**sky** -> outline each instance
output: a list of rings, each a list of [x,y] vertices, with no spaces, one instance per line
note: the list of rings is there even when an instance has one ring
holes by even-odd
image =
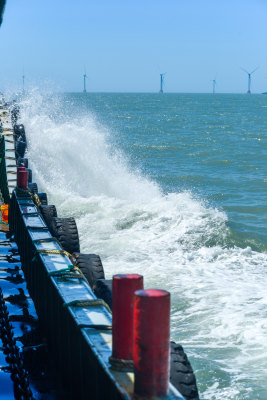
[[[252,76],[251,93],[259,93],[267,91],[267,0],[96,0],[7,0],[3,23],[0,29],[0,90],[21,90],[23,70],[25,77],[25,88],[29,89],[33,86],[50,87],[57,91],[78,92],[83,90],[83,74],[86,69],[88,92],[159,92],[160,73],[165,73],[164,92],[207,93],[212,91],[212,80],[217,79],[216,91],[223,93],[246,93],[248,77],[241,67],[249,71],[259,68]]]

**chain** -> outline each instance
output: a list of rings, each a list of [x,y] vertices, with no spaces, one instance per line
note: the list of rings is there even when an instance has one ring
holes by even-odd
[[[28,374],[23,365],[23,361],[18,347],[15,340],[11,324],[9,318],[9,314],[5,302],[1,287],[0,290],[0,335],[3,345],[3,351],[6,357],[6,361],[9,363],[11,372],[11,378],[14,384],[14,391],[15,399],[20,400],[34,400],[33,395],[29,386],[29,379]]]

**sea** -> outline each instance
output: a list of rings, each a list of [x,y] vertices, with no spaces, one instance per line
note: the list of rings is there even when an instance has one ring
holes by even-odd
[[[183,346],[195,372],[201,400],[267,400],[267,201],[267,95],[223,94],[127,93],[88,93],[42,94],[36,89],[21,100],[20,122],[24,124],[28,141],[28,155],[34,179],[42,192],[47,192],[50,204],[55,204],[60,217],[74,216],[78,227],[82,252],[100,254],[107,279],[118,273],[139,273],[143,275],[145,288],[160,288],[171,292],[171,339]]]

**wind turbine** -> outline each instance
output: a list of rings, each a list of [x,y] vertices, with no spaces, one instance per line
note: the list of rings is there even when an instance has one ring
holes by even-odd
[[[165,74],[166,76],[166,71],[165,73],[161,73],[160,76],[160,91],[158,92],[163,93],[163,89],[164,79]]]
[[[86,90],[86,78],[88,78],[86,74],[86,70],[83,76],[84,82],[83,81],[84,85],[83,93],[84,93],[88,92]]]
[[[251,94],[251,89],[250,91],[251,83],[251,75],[260,67],[258,67],[251,72],[249,73],[248,71],[241,67],[242,70],[248,74],[248,89],[247,94]]]

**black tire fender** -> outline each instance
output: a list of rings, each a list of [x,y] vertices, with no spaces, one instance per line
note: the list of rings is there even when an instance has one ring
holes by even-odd
[[[75,259],[75,264],[81,271],[87,280],[91,288],[93,289],[95,284],[98,279],[105,279],[104,269],[99,255],[93,254],[88,254],[76,253],[73,255]]]
[[[23,124],[18,124],[20,125],[14,125],[14,133],[15,139],[16,141],[20,139],[25,142],[26,142],[26,138],[25,129]]]
[[[57,217],[57,211],[55,205],[40,205],[39,208],[40,211],[44,221],[49,229],[50,229],[52,221],[54,217]]]
[[[22,141],[17,141],[16,144],[16,153],[17,157],[19,157],[23,158],[26,150],[27,144],[26,146],[26,142]]]
[[[56,238],[57,238],[64,250],[65,250],[71,254],[75,252],[80,252],[79,236],[76,223],[74,217],[62,218],[54,217],[51,222],[50,229],[51,234]]]
[[[26,168],[26,170],[28,173],[28,183],[32,183],[32,170],[28,168]]]
[[[48,203],[47,194],[45,193],[37,193],[37,194],[42,205],[48,205]]]
[[[101,279],[97,279],[99,280],[96,280],[93,286],[93,291],[97,298],[103,299],[109,306],[112,311],[112,280]]]
[[[189,361],[186,355],[182,346],[172,341],[171,340],[170,347],[170,381],[175,388],[184,396],[186,400],[199,400],[199,398],[196,380],[193,370]]]

